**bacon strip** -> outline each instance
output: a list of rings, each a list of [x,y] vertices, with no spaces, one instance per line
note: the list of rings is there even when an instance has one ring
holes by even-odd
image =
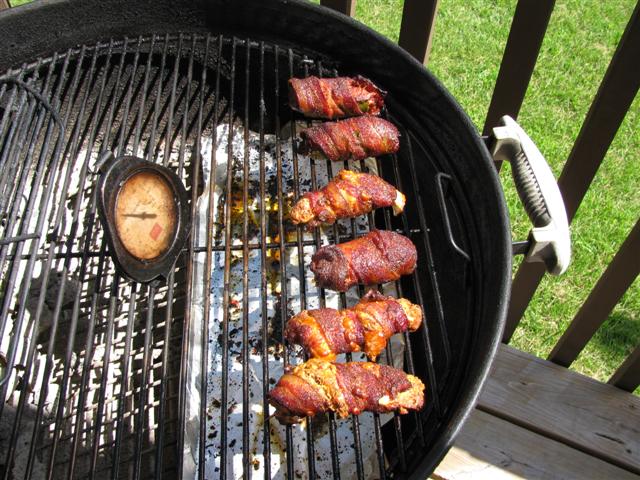
[[[311,269],[315,275],[316,283],[321,287],[328,288],[342,292],[357,284],[372,285],[398,280],[402,275],[411,274],[416,267],[417,253],[415,246],[408,238],[394,232],[375,230],[360,238],[341,244],[322,247],[312,256]]]
[[[307,224],[312,227],[322,224],[333,224],[338,218],[349,218],[369,213],[375,208],[392,206],[396,215],[403,210],[405,203],[405,196],[394,187],[379,177],[374,175],[346,170],[342,170],[324,187],[320,190],[306,193],[294,206],[291,211],[290,217],[294,224]]]
[[[362,160],[368,157],[374,157],[397,152],[399,148],[399,132],[393,124],[383,119],[367,115],[334,122],[327,122],[306,129],[301,132],[301,136],[305,142],[308,150],[321,152],[327,158],[332,161]]]
[[[372,115],[378,115],[383,107],[386,93],[373,84],[370,80],[360,76],[355,77],[321,78],[312,76],[305,78],[290,78],[289,83],[289,101],[291,108],[302,113],[307,117],[333,119],[367,114]]]
[[[269,392],[269,402],[276,408],[275,415],[281,423],[288,424],[301,422],[305,416],[311,416],[330,411],[336,412],[341,418],[351,414],[359,414],[365,411],[383,413],[395,411],[405,415],[410,410],[420,410],[424,404],[424,384],[416,377],[389,366],[366,362],[333,363],[318,359],[310,359],[282,376],[275,387]]]
[[[405,299],[397,299],[385,296],[372,289],[352,308],[341,310],[327,308],[315,310],[305,310],[290,319],[285,330],[285,337],[290,343],[302,345],[310,356],[334,361],[337,354],[364,351],[373,362],[385,347],[389,338],[395,333],[417,330],[422,321],[422,311],[420,307]]]

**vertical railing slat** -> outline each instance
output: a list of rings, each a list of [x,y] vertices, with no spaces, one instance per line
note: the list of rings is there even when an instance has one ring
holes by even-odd
[[[0,0],[0,11],[6,9],[10,8],[10,5],[8,0]]]
[[[577,357],[584,347],[603,323],[623,295],[633,282],[640,271],[640,220],[638,220],[631,232],[593,289],[573,320],[552,351],[548,359],[558,364],[568,367]]]
[[[617,387],[630,392],[634,391],[640,384],[640,345],[638,345],[632,353],[627,358],[607,383],[617,386]]]
[[[432,37],[439,0],[405,0],[404,3],[400,34],[398,44],[424,65],[428,62],[428,58],[431,48]]]
[[[346,15],[353,17],[355,14],[356,0],[321,0],[320,2],[322,6],[326,6]]]
[[[515,119],[518,115],[530,81],[546,31],[549,20],[556,0],[518,0],[500,68],[483,130],[483,135],[488,135],[503,115],[509,115]]]
[[[567,210],[568,220],[572,220],[602,161],[640,86],[640,17],[640,2],[636,7],[615,52],[560,177],[558,181]],[[535,292],[544,274],[543,265],[532,263],[523,263],[515,276],[503,341],[508,342]]]

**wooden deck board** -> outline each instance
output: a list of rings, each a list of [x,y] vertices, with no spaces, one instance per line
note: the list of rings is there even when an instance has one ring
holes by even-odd
[[[482,411],[475,410],[461,432],[455,444],[431,478],[435,480],[454,480],[545,479],[598,479],[639,480],[637,475],[560,443]]]
[[[480,397],[478,408],[510,422],[634,472],[640,474],[640,398],[612,386],[578,374],[560,366],[506,346],[502,346],[497,357],[492,374],[488,380]]]
[[[589,378],[547,361],[502,345],[497,356],[492,373],[485,386],[476,409],[464,426],[455,444],[431,478],[441,480],[478,479],[583,479],[591,478],[640,479],[640,398],[612,386]]]

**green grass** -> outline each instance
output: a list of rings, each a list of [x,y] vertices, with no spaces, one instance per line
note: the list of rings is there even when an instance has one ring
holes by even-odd
[[[563,277],[545,277],[511,342],[516,347],[542,357],[547,356],[582,304],[640,215],[640,105],[640,96],[632,105],[572,224],[573,263]],[[636,0],[603,1],[599,0],[557,0],[531,83],[518,120],[534,139],[558,177],[569,154],[591,102],[633,9]],[[429,67],[458,100],[478,127],[482,128],[517,0],[441,0],[437,20]],[[636,280],[615,308],[606,322],[571,367],[599,380],[606,380],[640,340],[640,281]],[[403,0],[358,0],[355,17],[396,42],[398,38]],[[507,166],[501,173],[513,225],[514,239],[524,239],[530,227],[513,187]],[[30,0],[12,0],[14,6]]]

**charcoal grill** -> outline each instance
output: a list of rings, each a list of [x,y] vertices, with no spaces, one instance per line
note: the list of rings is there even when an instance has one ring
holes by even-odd
[[[252,476],[299,478],[425,478],[443,457],[473,406],[499,343],[509,294],[512,250],[507,212],[489,151],[461,109],[433,77],[401,50],[355,21],[301,1],[87,1],[55,0],[12,9],[0,16],[0,36],[9,48],[0,54],[0,269],[1,305],[0,449],[3,478],[235,477]],[[427,386],[427,404],[421,412],[404,416],[363,414],[342,420],[330,415],[307,420],[306,428],[280,427],[265,411],[267,393],[279,368],[301,360],[299,353],[285,346],[281,331],[287,316],[305,306],[349,305],[363,290],[337,295],[317,289],[308,275],[308,256],[322,244],[349,240],[373,228],[392,229],[410,237],[418,248],[418,271],[387,288],[424,306],[427,327],[399,339],[386,349],[384,360],[419,376]],[[168,166],[183,180],[191,200],[194,233],[166,280],[139,285],[118,275],[95,207],[99,159],[108,153],[141,157]],[[362,74],[388,91],[386,116],[401,129],[401,148],[396,156],[337,166],[300,155],[296,138],[306,121],[287,108],[286,78],[312,74],[324,76]],[[383,211],[310,234],[286,222],[286,205],[306,190],[318,187],[343,166],[375,171],[407,194],[407,210],[396,218]],[[542,228],[550,212],[543,200],[532,201],[538,186],[529,184],[525,204]],[[498,156],[511,144],[497,137],[494,148]]]

